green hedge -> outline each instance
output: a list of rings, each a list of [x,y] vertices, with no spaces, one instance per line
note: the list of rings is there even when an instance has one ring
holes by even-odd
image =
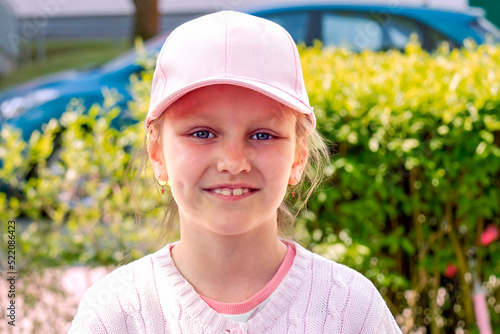
[[[334,142],[334,157],[328,171],[329,181],[322,191],[310,205],[311,213],[304,225],[311,247],[320,253],[345,262],[363,272],[382,288],[382,292],[405,321],[406,328],[430,327],[432,333],[440,333],[442,328],[474,328],[471,280],[477,275],[489,294],[490,313],[497,333],[500,329],[498,301],[500,297],[500,248],[498,242],[485,247],[478,240],[487,224],[500,225],[500,48],[490,45],[476,46],[468,42],[466,49],[449,51],[445,44],[434,54],[425,53],[416,43],[407,46],[404,54],[398,52],[353,54],[345,50],[322,51],[318,48],[302,50],[303,69],[311,102],[315,106],[320,131]],[[447,265],[457,265],[459,274],[449,279],[443,275]]]
[[[392,51],[385,53],[363,52],[358,54],[342,49],[300,48],[303,69],[311,103],[315,107],[319,131],[332,142],[333,158],[325,182],[297,223],[297,240],[314,251],[359,270],[378,286],[405,333],[415,332],[425,327],[430,333],[446,333],[458,328],[477,334],[472,301],[473,281],[477,280],[486,291],[493,329],[500,329],[500,249],[498,240],[484,247],[480,242],[480,236],[488,225],[500,226],[500,47],[468,44],[466,48],[449,52],[445,45],[434,54],[428,54],[412,41],[403,53]],[[145,218],[138,229],[134,215],[134,200],[125,184],[126,167],[144,137],[143,122],[149,102],[149,91],[154,63],[147,57],[145,73],[132,77],[131,84],[135,99],[129,106],[139,120],[138,124],[122,130],[113,129],[110,124],[120,111],[113,107],[113,96],[108,96],[104,106],[93,106],[86,114],[76,101],[60,120],[49,123],[42,134],[36,132],[28,143],[23,142],[16,130],[4,128],[0,135],[1,180],[20,190],[16,198],[0,193],[0,217],[3,231],[8,218],[32,221],[18,233],[18,245],[21,255],[19,263],[25,270],[76,264],[117,264],[134,248],[130,258],[136,258],[162,246],[152,244],[158,232],[154,223],[162,216],[161,199],[151,173],[140,181],[136,190]],[[459,268],[456,275],[445,270],[451,266]]]

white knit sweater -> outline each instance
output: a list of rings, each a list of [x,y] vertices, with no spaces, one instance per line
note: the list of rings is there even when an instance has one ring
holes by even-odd
[[[80,303],[77,314],[68,333],[99,333],[116,334],[135,333],[182,333],[186,334],[217,333],[275,333],[279,334],[290,333],[368,333],[372,334],[401,333],[384,300],[371,282],[356,271],[312,253],[293,242],[296,254],[292,267],[276,290],[272,300],[257,314],[246,322],[232,321],[210,308],[178,271],[170,255],[170,244],[158,251],[117,269],[93,285],[85,294]]]

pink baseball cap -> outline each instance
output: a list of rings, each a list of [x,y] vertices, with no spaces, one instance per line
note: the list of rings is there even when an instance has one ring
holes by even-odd
[[[287,31],[279,25],[269,20],[234,11],[223,11],[206,15],[185,23],[178,27],[170,34],[159,53],[153,79],[149,111],[145,123],[147,129],[151,121],[161,116],[170,105],[185,94],[198,88],[215,84],[232,84],[255,90],[299,112],[306,114],[314,127],[316,120],[305,88],[299,56],[296,45]]]

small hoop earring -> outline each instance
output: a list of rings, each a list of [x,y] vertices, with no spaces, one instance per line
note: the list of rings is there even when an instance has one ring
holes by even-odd
[[[162,181],[159,179],[157,179],[157,182],[160,187],[161,185],[162,190],[161,188],[161,193],[164,194],[164,186],[167,185],[167,181]]]
[[[296,177],[294,177],[297,182],[297,183],[293,185],[289,184],[288,186],[291,191],[292,189],[292,197],[296,196],[295,195],[295,189],[297,189],[299,185],[299,182]]]

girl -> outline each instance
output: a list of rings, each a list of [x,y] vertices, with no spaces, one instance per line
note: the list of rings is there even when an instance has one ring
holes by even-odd
[[[148,154],[156,179],[162,188],[168,184],[172,197],[170,220],[178,219],[181,240],[114,271],[89,289],[81,302],[69,333],[387,333],[401,333],[383,299],[371,282],[355,271],[311,253],[296,243],[278,238],[278,230],[293,220],[284,202],[288,184],[294,198],[296,187],[303,178],[309,178],[314,187],[318,182],[318,166],[327,159],[326,148],[315,128],[315,119],[304,85],[297,49],[289,34],[281,27],[267,20],[236,12],[224,11],[199,18],[180,26],[169,36],[158,57],[152,88],[150,109],[146,119]]]

